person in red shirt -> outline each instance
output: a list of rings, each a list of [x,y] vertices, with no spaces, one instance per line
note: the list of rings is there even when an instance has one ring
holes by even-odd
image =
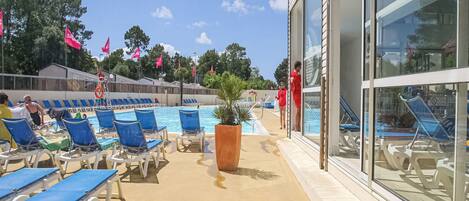
[[[280,111],[280,129],[284,129],[286,128],[285,119],[285,113],[286,99],[287,91],[284,85],[284,83],[280,83],[280,85],[276,99],[278,100],[279,107]]]
[[[302,65],[300,61],[296,61],[294,65],[294,69],[291,73],[290,78],[291,85],[291,89],[293,100],[295,104],[296,108],[295,121],[294,130],[299,131],[300,131],[301,125],[300,121],[301,119],[301,87],[302,87],[301,83],[302,83],[300,74],[301,66]]]

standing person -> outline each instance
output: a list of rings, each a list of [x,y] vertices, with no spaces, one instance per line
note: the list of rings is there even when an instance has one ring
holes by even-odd
[[[284,83],[280,83],[280,85],[276,99],[278,100],[279,107],[280,111],[280,129],[284,129],[286,128],[285,117],[286,99],[287,91],[284,85]]]
[[[291,88],[293,99],[294,102],[296,107],[295,122],[294,130],[300,132],[301,124],[300,126],[301,114],[301,90],[302,85],[301,76],[300,71],[301,73],[301,65],[302,65],[300,61],[296,61],[294,65],[294,69],[290,76]]]
[[[11,111],[8,107],[8,97],[5,93],[1,92],[0,93],[0,119],[9,118],[13,118],[12,112]],[[16,148],[16,144],[12,138],[10,134],[4,125],[3,122],[0,122],[0,140],[8,141],[9,142],[11,147],[14,148]]]
[[[37,103],[32,101],[31,96],[29,95],[25,95],[23,99],[24,99],[25,106],[28,111],[30,114],[32,120],[35,125],[38,126],[44,125],[44,117],[45,113],[43,108]]]

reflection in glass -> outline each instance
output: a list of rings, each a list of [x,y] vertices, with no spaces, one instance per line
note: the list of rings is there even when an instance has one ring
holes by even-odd
[[[364,14],[365,18],[364,20],[365,26],[364,33],[363,38],[364,36],[364,55],[364,59],[363,80],[369,80],[369,68],[370,62],[369,64],[370,50],[370,26],[367,26],[366,22],[367,23],[371,23],[369,22],[370,18],[370,0],[363,0],[365,1],[364,6]]]
[[[304,69],[305,75],[304,77],[306,86],[318,86],[320,83],[321,50],[322,23],[322,10],[321,1],[317,0],[305,0],[305,38]]]
[[[368,155],[368,151],[369,137],[368,139],[369,131],[368,127],[369,128],[368,124],[369,124],[368,120],[369,102],[369,89],[364,89],[363,92],[363,111],[362,116],[363,122],[362,124],[364,129],[363,130],[363,137],[364,145],[362,145],[362,154],[363,158],[362,163],[362,170],[363,172],[368,174],[369,173],[368,168],[368,162],[369,158]]]
[[[445,189],[450,188],[434,175],[439,175],[438,164],[450,160],[454,153],[455,97],[455,85],[424,85],[406,87],[384,88],[376,89],[375,144],[374,170],[375,180],[387,187],[408,200],[451,200],[451,192]]]
[[[313,141],[314,142],[319,143],[320,123],[320,93],[304,93],[304,126],[303,124],[304,132],[304,136]]]
[[[456,24],[457,0],[431,0],[427,1],[417,0],[377,0],[377,6],[378,10],[376,15],[377,23],[377,44],[376,67],[376,78],[416,73],[442,70],[456,67]]]

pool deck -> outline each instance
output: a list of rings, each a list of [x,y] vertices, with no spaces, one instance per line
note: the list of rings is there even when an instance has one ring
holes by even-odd
[[[157,170],[150,162],[148,177],[144,179],[139,172],[137,166],[132,166],[129,171],[124,165],[118,166],[119,174],[121,179],[124,198],[131,201],[169,200],[176,201],[182,200],[205,201],[235,201],[244,200],[261,201],[265,200],[274,201],[300,201],[311,200],[298,181],[288,163],[283,157],[277,145],[277,141],[286,139],[286,130],[279,130],[278,116],[270,111],[265,111],[260,121],[271,135],[265,136],[242,136],[241,156],[238,170],[233,172],[223,172],[217,170],[214,158],[214,137],[209,135],[206,139],[206,149],[204,153],[197,152],[197,146],[191,147],[184,152],[177,152],[174,143],[175,134],[169,134],[172,141],[166,148],[166,161],[161,161]],[[67,176],[72,172],[79,170],[79,163],[70,163]],[[8,172],[24,167],[22,162],[18,162],[9,166]],[[45,159],[39,163],[43,167],[49,167],[50,163]],[[260,118],[260,109],[255,109],[256,116]],[[337,193],[346,191],[343,186]],[[99,168],[105,168],[103,161]]]

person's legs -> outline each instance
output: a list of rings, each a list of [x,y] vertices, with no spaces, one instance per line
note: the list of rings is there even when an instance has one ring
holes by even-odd
[[[280,129],[284,128],[285,122],[285,108],[284,106],[280,106]]]
[[[299,107],[297,107],[295,122],[296,122],[295,127],[296,127],[296,131],[301,132],[301,108]]]

